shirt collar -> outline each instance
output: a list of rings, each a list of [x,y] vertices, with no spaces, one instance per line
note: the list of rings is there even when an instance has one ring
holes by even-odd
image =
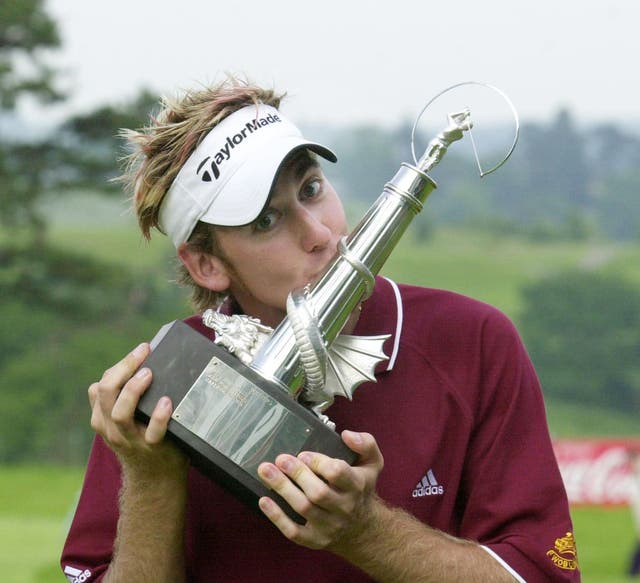
[[[390,338],[385,341],[384,352],[389,358],[381,363],[376,368],[376,373],[389,371],[393,369],[398,354],[403,321],[403,307],[400,292],[396,283],[385,277],[377,276],[374,291],[371,297],[362,304],[362,312],[354,331],[354,335],[371,336],[389,334]]]

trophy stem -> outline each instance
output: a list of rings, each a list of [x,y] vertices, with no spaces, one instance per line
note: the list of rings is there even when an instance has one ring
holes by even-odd
[[[420,212],[427,197],[436,187],[435,182],[423,172],[407,164],[403,164],[396,175],[385,187],[384,191],[349,236],[338,255],[323,276],[306,294],[307,303],[316,319],[317,327],[322,331],[325,347],[329,346],[341,331],[350,315],[357,306],[371,291],[371,280],[380,270],[413,218]],[[250,366],[264,377],[277,382],[292,395],[297,395],[303,386],[305,378],[304,371],[300,365],[298,348],[292,329],[291,323],[287,317],[276,329],[255,356]]]

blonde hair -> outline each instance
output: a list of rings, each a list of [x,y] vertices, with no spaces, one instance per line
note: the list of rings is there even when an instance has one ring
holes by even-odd
[[[162,231],[159,222],[159,210],[167,192],[182,166],[207,133],[229,115],[248,105],[262,103],[278,108],[284,95],[276,93],[274,89],[265,89],[252,84],[248,81],[229,75],[225,80],[213,86],[188,91],[177,99],[164,98],[161,102],[162,109],[156,116],[152,116],[148,126],[136,130],[124,129],[119,134],[131,145],[131,153],[124,158],[125,171],[120,178],[131,195],[132,204],[142,233],[147,240],[151,238],[152,228]],[[224,295],[198,286],[181,263],[178,269],[178,282],[192,288],[191,302],[198,311],[217,305],[224,299]],[[199,222],[187,243],[196,250],[216,255],[220,252],[215,241],[214,228]]]

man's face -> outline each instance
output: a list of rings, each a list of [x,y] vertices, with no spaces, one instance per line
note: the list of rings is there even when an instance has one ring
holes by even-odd
[[[281,170],[269,205],[252,224],[241,227],[216,227],[216,240],[227,265],[231,281],[229,290],[246,313],[259,318],[267,325],[276,326],[286,314],[286,299],[289,292],[317,280],[336,252],[339,239],[348,232],[343,206],[336,192],[324,176],[317,162],[303,152],[290,159]]]

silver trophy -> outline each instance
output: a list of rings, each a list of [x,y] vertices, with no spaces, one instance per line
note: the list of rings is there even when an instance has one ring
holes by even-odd
[[[363,337],[340,334],[350,315],[373,292],[374,278],[437,184],[426,174],[438,164],[450,145],[472,129],[469,109],[448,114],[447,126],[430,141],[423,156],[413,164],[404,163],[350,235],[341,240],[336,256],[319,281],[300,290],[292,290],[287,300],[287,316],[274,331],[256,319],[243,315],[228,316],[209,309],[203,315],[203,322],[216,331],[216,341],[212,342],[182,322],[176,321],[162,328],[152,342],[152,353],[145,363],[153,372],[153,382],[141,400],[137,412],[139,418],[147,422],[160,396],[169,395],[175,405],[168,432],[199,469],[254,508],[260,496],[268,495],[275,499],[294,520],[303,522],[302,518],[257,478],[257,467],[264,461],[273,461],[281,452],[296,455],[302,451],[317,451],[355,463],[357,455],[345,446],[325,412],[337,395],[351,398],[356,387],[365,381],[375,381],[374,370],[376,365],[387,358],[382,346],[388,336]]]

